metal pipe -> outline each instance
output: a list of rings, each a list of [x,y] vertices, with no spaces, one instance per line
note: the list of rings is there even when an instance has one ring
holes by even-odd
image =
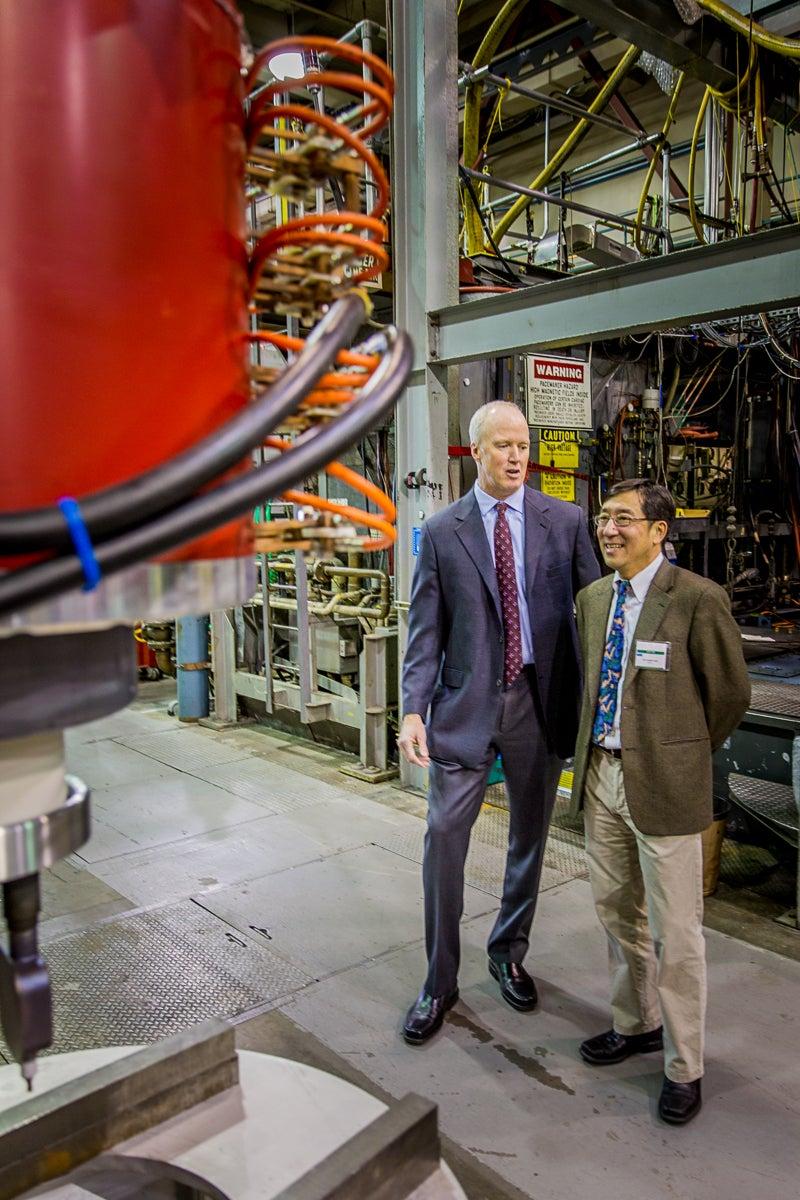
[[[469,175],[522,196],[535,200],[546,201],[560,208],[577,212],[600,219],[610,226],[618,226],[624,228],[635,228],[636,222],[598,209],[527,187],[464,167],[463,170]],[[664,230],[658,227],[642,224],[642,230],[659,237],[664,237]]]
[[[176,623],[177,709],[178,720],[186,722],[193,722],[209,716],[209,705],[208,617],[204,615],[179,618]]]
[[[544,152],[544,161],[549,163],[550,157],[551,109],[550,105],[545,106]],[[549,230],[549,205],[547,201],[543,202],[543,232],[542,237],[546,236]],[[545,191],[547,194],[547,188],[545,187]]]
[[[670,180],[671,148],[669,142],[665,141],[661,147],[662,161],[662,213],[661,220],[665,235],[666,245],[669,245],[670,231]]]
[[[459,86],[486,81],[498,87],[529,98],[562,112],[582,118],[591,123],[607,127],[617,132],[630,133],[628,127],[621,122],[599,113],[594,113],[577,102],[564,97],[554,96],[505,79],[490,72],[488,67],[473,69],[469,63],[459,63],[463,73],[459,78]],[[647,137],[643,135],[637,144],[641,144]]]
[[[569,173],[572,178],[594,168],[641,150],[642,145],[655,143],[660,138],[660,133],[652,133],[643,138],[616,149],[571,169]],[[644,169],[647,163],[639,165],[639,169]]]
[[[703,213],[717,219],[719,206],[720,160],[721,143],[717,124],[714,104],[710,103],[706,109],[704,135],[704,180]],[[719,235],[716,226],[706,224],[704,228],[705,238],[708,243],[717,242]]]
[[[341,43],[352,44],[358,41],[363,41],[364,37],[386,39],[386,29],[377,23],[367,20],[362,20],[355,25],[346,33],[336,40]],[[319,61],[328,61],[333,55],[322,54]]]
[[[645,170],[647,164],[636,161],[622,164],[575,181],[575,176],[581,169],[576,169],[569,172],[571,192],[591,189],[603,183]],[[689,142],[683,142],[671,148],[671,161],[688,156],[690,146]],[[485,204],[482,209],[500,210],[509,204],[509,197],[502,197]],[[554,192],[548,191],[548,199],[551,200],[554,194],[559,195],[561,190]],[[651,135],[651,141],[657,140],[661,134]],[[700,149],[704,145],[701,138]]]

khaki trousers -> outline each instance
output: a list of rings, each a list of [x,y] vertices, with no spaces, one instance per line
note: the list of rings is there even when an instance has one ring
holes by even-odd
[[[608,938],[613,1028],[624,1036],[652,1031],[663,1023],[666,1077],[675,1082],[690,1082],[703,1076],[703,1051],[706,999],[705,945],[702,927],[702,835],[656,836],[643,834],[633,824],[625,797],[622,762],[596,749],[591,754],[584,794],[586,841],[591,885],[597,912]]]

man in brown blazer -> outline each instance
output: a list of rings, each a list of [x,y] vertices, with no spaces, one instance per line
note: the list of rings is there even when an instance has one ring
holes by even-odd
[[[614,572],[583,589],[577,597],[577,622],[586,673],[574,769],[573,812],[584,810],[590,877],[597,913],[608,937],[613,1028],[582,1043],[581,1056],[592,1065],[617,1064],[633,1054],[664,1049],[664,1076],[658,1115],[671,1124],[686,1124],[700,1109],[706,993],[705,946],[702,929],[702,832],[712,821],[712,754],[742,719],[751,693],[738,630],[726,594],[717,584],[668,563],[661,548],[676,510],[668,489],[646,480],[628,480],[610,488],[596,522],[603,560]]]

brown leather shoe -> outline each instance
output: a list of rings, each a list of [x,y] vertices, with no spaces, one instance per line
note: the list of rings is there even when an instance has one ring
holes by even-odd
[[[521,964],[513,963],[497,963],[489,958],[489,972],[500,984],[501,995],[516,1011],[530,1011],[535,1008],[538,1003],[538,996],[536,986],[534,981]]]
[[[671,1081],[665,1077],[658,1105],[658,1113],[662,1120],[670,1124],[679,1125],[688,1123],[702,1108],[701,1079],[685,1083]]]
[[[403,1027],[403,1037],[406,1042],[413,1045],[421,1045],[440,1029],[446,1012],[454,1005],[458,998],[458,988],[446,996],[435,997],[423,990],[407,1013]]]
[[[585,1041],[580,1045],[579,1051],[584,1061],[593,1065],[608,1065],[622,1062],[633,1054],[654,1052],[663,1049],[662,1027],[639,1035],[621,1035],[612,1029]]]

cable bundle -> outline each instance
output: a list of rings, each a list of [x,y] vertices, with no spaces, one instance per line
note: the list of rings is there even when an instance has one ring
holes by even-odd
[[[389,188],[384,169],[367,142],[385,126],[393,110],[393,74],[379,58],[357,47],[322,37],[287,38],[269,45],[255,57],[247,78],[251,97],[247,125],[248,169],[252,182],[297,205],[316,203],[317,189],[328,181],[342,205],[335,211],[311,211],[278,223],[266,231],[254,230],[249,269],[252,308],[258,321],[276,314],[296,317],[305,325],[319,316],[329,302],[386,270],[389,261],[383,244],[388,234],[383,220],[388,206]],[[335,419],[359,398],[380,360],[369,344],[360,350],[340,352],[335,369],[323,375],[285,424],[294,435]],[[286,491],[281,498],[378,531],[381,536],[361,538],[360,548],[374,552],[394,543],[396,509],[388,496],[357,473],[336,462],[327,471],[377,505],[381,515],[328,501],[310,492]],[[307,70],[300,79],[256,85],[263,66],[279,54],[300,54]],[[357,96],[357,106],[336,119],[322,111],[322,88],[330,88]],[[253,343],[266,342],[286,353],[303,351],[303,339],[260,328],[248,336]],[[361,180],[367,170],[375,196],[367,212],[361,212]],[[280,378],[275,368],[255,367],[254,374],[261,382]],[[330,67],[337,59],[360,69],[358,74]],[[265,444],[273,449],[289,450],[291,443],[270,438]],[[316,102],[299,103],[295,96],[304,91]]]

